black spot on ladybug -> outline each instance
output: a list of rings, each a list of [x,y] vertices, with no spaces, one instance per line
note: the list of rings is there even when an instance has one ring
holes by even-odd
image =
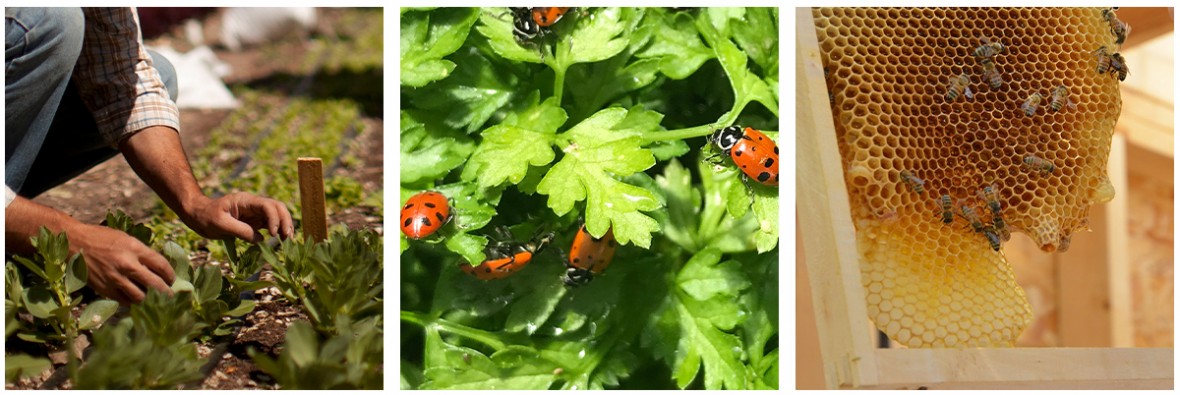
[[[574,262],[572,263],[578,264],[576,263],[580,263],[580,259],[575,257],[572,261]]]
[[[737,150],[732,152],[734,157],[738,157],[742,156],[743,151],[741,150]]]
[[[435,212],[435,215],[439,222],[443,222],[445,219],[445,218],[441,213],[437,212]]]
[[[758,180],[761,182],[765,182],[770,179],[771,175],[767,172],[763,172],[758,175]]]
[[[768,158],[765,160],[764,167],[771,167],[774,163],[774,159],[772,158]]]
[[[428,226],[432,226],[432,223],[428,217],[422,217],[420,223],[425,226],[430,227]]]
[[[404,222],[403,227],[408,227],[412,224],[413,218],[407,218]]]
[[[415,205],[412,203],[407,203],[403,208],[403,210],[405,210],[409,209]]]
[[[485,266],[483,269],[484,273],[491,273],[491,268]]]
[[[424,205],[429,208],[436,208],[436,206],[435,204],[430,202],[425,202]]]
[[[773,152],[777,155],[779,152],[778,148],[776,145],[773,150]]]

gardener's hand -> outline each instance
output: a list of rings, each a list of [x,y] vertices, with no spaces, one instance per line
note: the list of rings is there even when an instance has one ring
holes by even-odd
[[[235,193],[214,199],[205,199],[195,204],[185,221],[188,226],[203,237],[214,239],[223,239],[233,237],[258,243],[263,239],[258,229],[267,229],[272,236],[276,235],[283,239],[289,238],[294,234],[293,222],[290,214],[285,205],[276,200],[262,197],[247,193]]]
[[[123,304],[138,303],[144,300],[146,290],[150,287],[171,295],[169,286],[174,280],[174,272],[168,261],[161,255],[142,243],[137,239],[123,232],[103,226],[80,224],[76,228],[66,230],[71,252],[80,252],[86,263],[88,271],[88,284],[99,294],[115,300]]]
[[[170,294],[169,285],[175,280],[171,266],[165,258],[128,234],[103,226],[85,224],[56,209],[33,202],[18,195],[5,209],[5,228],[6,252],[30,255],[37,252],[29,240],[43,227],[54,233],[65,233],[69,241],[69,254],[81,253],[88,270],[88,283],[98,293],[124,304],[135,303],[144,300],[146,289],[153,288]]]

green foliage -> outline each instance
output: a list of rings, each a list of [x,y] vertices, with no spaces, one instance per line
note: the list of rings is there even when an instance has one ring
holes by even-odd
[[[379,319],[382,311],[382,241],[380,236],[370,231],[333,233],[326,243],[304,243],[297,241],[286,241],[278,253],[265,249],[261,249],[261,257],[270,264],[274,273],[276,285],[287,299],[300,305],[308,315],[315,329],[325,335],[337,335],[350,329],[349,323],[362,323]]]
[[[25,377],[37,376],[52,366],[51,361],[46,358],[33,357],[25,354],[16,354],[5,356],[5,371],[7,383],[11,383]]]
[[[63,347],[77,336],[79,329],[90,329],[94,324],[86,324],[82,327],[71,311],[84,301],[78,291],[86,285],[87,273],[86,265],[79,254],[70,255],[66,233],[54,234],[42,226],[38,235],[29,239],[37,251],[33,257],[13,255],[12,259],[30,274],[24,274],[11,260],[6,267],[6,321],[13,325],[6,330],[7,335],[15,334],[22,340],[37,343],[49,343],[56,347]],[[107,300],[87,309],[82,317],[83,321],[97,320],[101,322],[114,313],[113,301]],[[16,318],[22,312],[32,317],[30,321],[21,321]]]
[[[272,376],[282,389],[313,389],[317,390],[332,389],[383,389],[383,338],[381,328],[373,321],[355,326],[351,329],[325,339],[306,322],[300,321],[292,324],[287,330],[285,347],[277,360],[250,349],[250,354],[259,368]]]
[[[574,8],[533,42],[519,43],[512,33],[512,14],[505,8],[482,8],[461,45],[437,50],[437,61],[453,66],[429,81],[402,82],[401,203],[422,190],[436,190],[451,198],[453,220],[431,237],[414,241],[400,237],[402,314],[403,330],[401,389],[575,389],[636,388],[777,389],[777,297],[778,189],[747,182],[727,157],[715,166],[704,158],[719,152],[703,138],[724,126],[739,124],[760,129],[778,141],[778,10],[774,8],[713,8],[678,10],[658,8]],[[542,251],[524,268],[505,279],[484,282],[463,274],[457,266],[483,262],[492,226],[508,226],[519,243],[542,228],[557,234],[549,251],[567,251],[580,221],[596,237],[611,231],[620,245],[609,270],[581,288],[566,288],[560,280],[566,269],[558,254]],[[403,45],[436,30],[458,38],[455,24],[434,25],[443,12],[469,16],[469,10],[442,9],[403,11],[402,26],[412,26],[414,37],[403,36]]]
[[[199,369],[202,363],[197,354],[196,344],[192,342],[205,324],[199,322],[195,314],[191,311],[194,293],[181,291],[172,296],[164,295],[155,290],[150,290],[144,302],[131,307],[131,317],[123,320],[117,324],[105,326],[94,333],[93,344],[86,363],[80,368],[74,378],[75,389],[175,389],[179,386],[202,378]]]

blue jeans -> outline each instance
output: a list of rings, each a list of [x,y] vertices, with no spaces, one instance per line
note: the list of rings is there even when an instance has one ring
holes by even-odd
[[[85,21],[80,8],[5,8],[5,54],[6,154],[5,184],[20,196],[32,198],[75,177],[118,154],[118,150],[107,145],[101,138],[91,112],[85,106],[71,79],[83,42]],[[154,51],[148,51],[173,100],[177,96],[176,73],[170,62]]]

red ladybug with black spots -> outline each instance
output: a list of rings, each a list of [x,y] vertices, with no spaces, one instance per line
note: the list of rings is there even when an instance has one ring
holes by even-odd
[[[526,266],[555,238],[552,232],[540,234],[527,243],[517,243],[511,240],[512,235],[503,227],[497,229],[503,240],[494,241],[485,248],[486,259],[480,265],[472,266],[465,263],[460,263],[460,269],[464,272],[484,281],[505,278],[517,272]]]
[[[424,191],[409,198],[401,211],[401,230],[408,238],[417,240],[429,236],[437,231],[452,219],[448,200],[443,194],[433,191]]]
[[[776,143],[763,133],[752,128],[735,125],[718,130],[709,137],[709,141],[715,144],[722,152],[730,157],[738,168],[748,177],[756,180],[760,183],[769,186],[777,186],[779,181],[778,160],[778,148]]]
[[[594,238],[582,225],[574,238],[570,251],[570,256],[566,259],[567,271],[563,278],[564,284],[571,287],[581,286],[590,282],[594,276],[602,273],[610,264],[618,244],[613,236],[613,232],[610,228],[601,238]]]
[[[536,37],[546,35],[550,30],[551,26],[561,19],[572,7],[509,7],[513,17],[513,31],[515,39],[521,43],[530,41]]]

